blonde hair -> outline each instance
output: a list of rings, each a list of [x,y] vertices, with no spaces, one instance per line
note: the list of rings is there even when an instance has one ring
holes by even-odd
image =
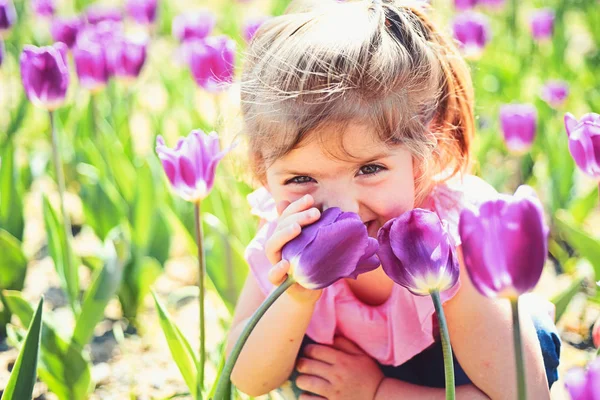
[[[417,190],[415,204],[419,205],[435,184],[433,176],[449,170],[446,179],[469,168],[470,145],[474,130],[473,111],[473,90],[468,68],[453,42],[442,34],[429,19],[424,1],[361,0],[341,2],[337,0],[293,0],[283,15],[270,19],[260,27],[249,47],[242,75],[242,111],[250,154],[250,160],[255,177],[264,183],[266,170],[270,164],[302,143],[310,133],[325,125],[337,126],[342,134],[345,125],[351,122],[362,122],[374,127],[381,140],[390,145],[401,144],[413,153]]]

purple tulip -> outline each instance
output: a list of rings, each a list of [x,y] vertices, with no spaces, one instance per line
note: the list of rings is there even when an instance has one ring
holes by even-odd
[[[22,82],[28,98],[34,105],[49,110],[54,110],[64,103],[69,83],[69,74],[66,57],[67,49],[65,45],[59,42],[53,45],[39,48],[31,45],[25,45],[20,57],[20,65]]]
[[[11,0],[0,0],[0,32],[10,29],[14,24],[17,18],[16,10]]]
[[[246,42],[246,43],[250,43],[256,32],[259,28],[269,17],[263,16],[252,18],[246,20],[243,29],[243,36]]]
[[[530,20],[530,26],[533,37],[538,40],[548,39],[552,37],[554,29],[555,11],[546,7],[545,9],[540,9],[533,13]]]
[[[77,36],[82,26],[82,22],[79,17],[66,18],[62,18],[58,17],[53,19],[51,27],[51,34],[53,38],[56,42],[60,42],[65,43],[70,49],[74,46],[77,39]]]
[[[564,102],[568,96],[569,92],[569,87],[567,83],[568,82],[556,80],[551,80],[553,81],[549,81],[543,86],[541,94],[541,98],[548,103],[551,107],[557,108],[561,106]]]
[[[544,221],[542,205],[531,187],[523,185],[519,187],[513,196],[501,195],[496,199],[485,202],[476,210],[464,209],[461,214],[459,224],[459,233],[461,238],[465,265],[472,282],[479,292],[488,297],[498,296],[513,299],[534,288],[540,278],[547,255],[547,241],[548,229]]]
[[[168,179],[178,195],[187,201],[196,202],[200,201],[208,195],[213,186],[216,169],[218,163],[230,149],[220,150],[219,139],[215,131],[208,135],[200,130],[194,130],[185,138],[180,138],[174,150],[167,147],[161,135],[157,137],[156,149]]]
[[[88,23],[94,25],[105,21],[120,22],[123,20],[123,16],[121,10],[117,8],[108,7],[101,5],[95,4],[88,7],[85,14],[87,19]]]
[[[32,0],[31,3],[33,9],[36,14],[41,17],[52,17],[55,12],[55,0]]]
[[[157,9],[157,0],[127,0],[126,7],[127,14],[134,20],[141,24],[150,24],[154,23],[156,19]]]
[[[465,12],[456,16],[453,23],[453,27],[454,37],[458,40],[463,51],[467,57],[477,57],[483,50],[490,39],[491,34],[490,31],[488,18],[484,14],[473,12]]]
[[[127,79],[134,79],[138,77],[145,62],[146,58],[146,47],[147,45],[145,41],[135,41],[125,38],[119,38],[110,43],[105,50],[109,73],[114,76]]]
[[[375,254],[378,247],[377,240],[369,237],[366,227],[357,214],[349,212],[343,212],[338,208],[328,208],[322,214],[318,221],[302,229],[301,234],[285,245],[282,250],[282,258],[290,263],[290,273],[296,282],[308,289],[321,289],[330,285],[342,278],[350,277],[356,279],[359,274],[376,269],[380,263]]]
[[[595,358],[588,366],[586,372],[581,368],[576,368],[568,371],[564,379],[566,388],[569,393],[572,400],[600,400],[600,358]]]
[[[566,130],[569,138],[569,150],[578,167],[587,174],[596,178],[600,178],[600,115],[595,113],[589,113],[585,115],[578,121],[571,113],[567,113],[564,118]]]
[[[510,104],[504,105],[500,109],[500,121],[506,145],[511,152],[522,153],[528,150],[531,146],[535,138],[537,123],[537,110],[532,104]]]
[[[216,24],[216,17],[210,10],[201,10],[191,13],[183,14],[178,16],[173,20],[172,27],[173,36],[182,42],[198,39],[205,39],[213,30]]]
[[[228,88],[229,84],[233,82],[235,50],[236,42],[226,36],[219,36],[217,37],[210,37],[205,40],[192,42],[189,55],[189,60],[191,72],[197,84],[204,89],[210,92],[217,92]]]
[[[456,9],[462,11],[468,10],[473,8],[474,7],[475,7],[478,2],[478,0],[455,0],[454,3]]]
[[[505,0],[479,0],[479,3],[489,9],[501,9],[505,4]]]
[[[109,79],[109,74],[104,50],[101,44],[91,41],[78,41],[73,50],[73,54],[76,70],[79,80],[80,85],[84,88],[92,91],[96,91],[106,86]]]
[[[416,295],[424,296],[430,295],[432,291],[442,292],[454,286],[458,280],[459,272],[459,266],[454,247],[451,243],[446,227],[435,213],[418,208],[407,212],[387,222],[378,232],[379,249],[378,254],[385,272],[394,281]]]

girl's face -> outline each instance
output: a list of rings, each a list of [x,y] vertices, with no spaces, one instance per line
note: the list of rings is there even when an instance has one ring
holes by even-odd
[[[319,132],[325,140],[321,144],[319,140],[310,140],[302,146],[294,149],[273,163],[266,171],[266,186],[277,203],[283,200],[292,202],[309,193],[314,198],[316,207],[323,211],[328,208],[338,207],[343,211],[357,213],[365,224],[371,237],[376,237],[378,229],[388,220],[414,208],[414,181],[412,157],[410,152],[399,146],[390,147],[381,142],[368,126],[361,124],[349,124],[342,138],[344,149],[355,158],[340,159],[332,157],[328,150],[334,151],[339,148],[339,136],[330,128],[324,128]]]

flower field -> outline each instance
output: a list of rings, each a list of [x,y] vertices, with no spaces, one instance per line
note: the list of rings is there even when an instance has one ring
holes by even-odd
[[[121,0],[93,2],[86,0],[0,0],[0,394],[3,399],[89,399],[250,398],[226,383],[225,342],[237,300],[248,273],[244,250],[257,232],[261,212],[249,168],[240,105],[240,80],[246,49],[261,23],[284,12],[289,0]],[[596,0],[432,0],[427,12],[454,39],[468,63],[474,86],[476,133],[473,146],[473,172],[502,193],[512,195],[521,184],[532,187],[543,209],[537,232],[543,245],[535,249],[535,234],[516,236],[528,251],[506,257],[524,269],[539,263],[541,276],[514,277],[514,287],[532,290],[555,304],[555,321],[562,339],[560,379],[552,388],[552,399],[600,400],[600,392],[584,383],[600,376],[600,237],[600,3]],[[509,248],[508,232],[485,232],[485,239]],[[306,248],[288,250],[299,259]],[[323,288],[340,277],[329,277]]]

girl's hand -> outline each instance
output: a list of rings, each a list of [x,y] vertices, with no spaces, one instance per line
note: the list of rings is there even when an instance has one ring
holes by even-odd
[[[278,286],[285,280],[290,266],[289,261],[281,259],[281,251],[284,245],[299,235],[303,226],[309,225],[320,219],[320,212],[317,208],[312,207],[314,200],[311,195],[306,195],[292,203],[287,201],[283,201],[277,204],[277,209],[279,217],[277,226],[274,232],[265,244],[266,255],[273,266],[269,272],[269,281],[274,285]],[[318,300],[323,290],[313,290],[307,289],[296,283],[286,290],[286,294],[294,300],[303,303],[313,303]]]
[[[322,399],[335,400],[367,400],[374,399],[379,386],[385,377],[378,364],[358,346],[346,338],[339,336],[335,338],[332,346],[314,344],[305,346],[303,356],[298,359],[296,367],[300,374],[296,380],[296,385],[301,389],[312,394],[307,393],[300,395],[300,400]]]

